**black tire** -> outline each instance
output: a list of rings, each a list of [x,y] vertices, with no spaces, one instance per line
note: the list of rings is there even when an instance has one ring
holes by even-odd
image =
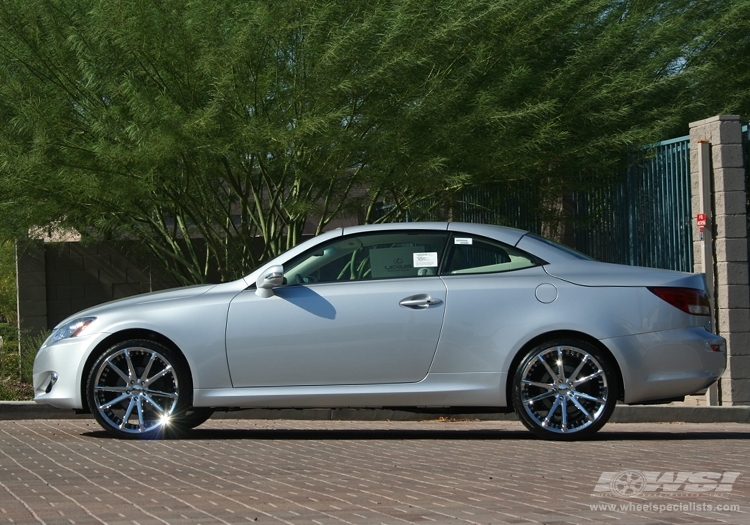
[[[213,408],[195,407],[191,407],[177,416],[176,422],[175,424],[181,428],[187,430],[194,429],[210,419],[214,412]]]
[[[86,384],[87,397],[91,411],[99,424],[111,435],[119,438],[140,439],[155,439],[169,433],[171,428],[179,428],[180,415],[188,413],[192,398],[192,379],[182,356],[161,344],[147,340],[129,340],[117,344],[102,353],[91,368]]]
[[[528,352],[514,373],[512,388],[512,399],[514,410],[524,425],[536,435],[544,439],[570,441],[587,438],[594,434],[609,420],[618,399],[620,387],[615,367],[610,356],[592,344],[577,339],[557,339],[540,344]]]

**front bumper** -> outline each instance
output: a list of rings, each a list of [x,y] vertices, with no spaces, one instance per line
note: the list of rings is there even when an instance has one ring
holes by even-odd
[[[41,404],[48,404],[58,408],[75,409],[82,409],[84,405],[81,392],[81,388],[86,361],[98,342],[104,338],[107,334],[88,334],[59,341],[40,350],[37,354],[33,368],[34,401]]]
[[[628,404],[642,403],[657,400],[674,398],[695,393],[709,386],[719,378],[726,368],[726,342],[724,338],[712,333],[701,327],[690,327],[678,329],[634,335],[608,339],[602,341],[610,350],[618,362],[623,378],[624,402]]]

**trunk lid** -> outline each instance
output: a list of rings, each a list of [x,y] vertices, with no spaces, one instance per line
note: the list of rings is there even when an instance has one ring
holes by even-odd
[[[657,286],[674,287],[682,287],[705,290],[705,282],[702,274],[694,274],[661,269],[632,266],[591,261],[579,260],[568,262],[549,264],[544,266],[545,271],[551,276],[581,286],[599,287],[610,286],[635,287]]]

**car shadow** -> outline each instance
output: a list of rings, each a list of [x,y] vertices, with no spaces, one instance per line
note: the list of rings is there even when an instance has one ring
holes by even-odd
[[[478,430],[424,429],[228,429],[215,429],[208,427],[179,432],[171,432],[161,438],[168,440],[278,440],[297,441],[342,440],[439,440],[476,441],[539,440],[533,434],[525,430],[502,430],[482,429]],[[746,440],[750,439],[750,429],[746,432],[723,432],[719,431],[697,432],[693,431],[683,432],[646,431],[640,432],[612,431],[602,430],[586,441],[592,442],[631,441]],[[110,438],[105,431],[82,432],[83,436],[94,438]]]
[[[350,429],[345,430],[331,429],[224,429],[198,428],[192,430],[180,432],[171,432],[161,438],[168,440],[277,440],[300,441],[333,440],[487,440],[510,439],[534,439],[533,435],[526,431],[490,430],[406,430],[396,429],[392,430]],[[82,432],[83,436],[95,438],[111,438],[106,432],[101,431]]]
[[[659,431],[649,432],[645,431],[637,432],[623,432],[602,430],[589,440],[594,441],[674,441],[697,440],[746,440],[750,439],[750,430],[741,432],[731,431],[727,432],[715,431],[698,432],[694,431],[680,432],[669,432]]]
[[[289,286],[275,289],[275,294],[279,297],[300,308],[316,316],[332,320],[336,318],[336,311],[333,305],[313,290],[303,286]]]

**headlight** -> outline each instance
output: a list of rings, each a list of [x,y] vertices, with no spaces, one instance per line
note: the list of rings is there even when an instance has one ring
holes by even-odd
[[[56,328],[52,333],[45,341],[42,346],[42,348],[61,340],[77,336],[85,330],[87,326],[95,320],[95,317],[85,317],[74,320]]]

